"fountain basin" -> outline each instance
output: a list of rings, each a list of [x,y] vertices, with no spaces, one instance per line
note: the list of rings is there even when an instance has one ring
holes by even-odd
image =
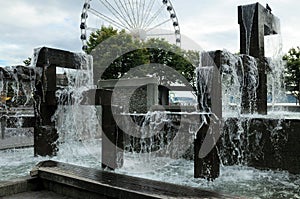
[[[73,198],[107,198],[144,198],[148,199],[161,198],[222,198],[229,197],[218,193],[197,188],[193,188],[150,180],[143,179],[105,171],[88,168],[52,161],[45,161],[38,164],[31,172],[32,178],[5,186],[0,186],[1,189],[0,196],[6,196],[20,192],[35,190],[36,191],[47,190],[55,193]],[[9,191],[11,187],[15,188],[15,191]]]
[[[221,156],[223,159],[223,163],[228,165],[241,164],[246,164],[246,165],[261,169],[277,169],[289,171],[290,173],[299,174],[300,172],[300,136],[299,132],[300,126],[300,120],[295,118],[280,119],[267,116],[255,117],[245,116],[240,118],[230,117],[225,120],[221,150]]]
[[[285,171],[260,170],[245,166],[227,166],[221,167],[221,176],[212,182],[202,179],[193,179],[194,166],[193,161],[189,161],[182,159],[175,160],[162,158],[157,158],[153,160],[144,161],[139,163],[131,153],[125,153],[124,164],[122,168],[115,171],[117,173],[164,182],[209,190],[220,193],[241,196],[245,198],[298,198],[299,194],[300,176],[291,174]],[[28,175],[30,171],[38,162],[47,160],[49,158],[37,157],[33,157],[33,148],[27,148],[8,151],[0,151],[1,162],[0,171],[0,181],[8,181],[13,182],[13,179]],[[71,151],[67,150],[63,150],[68,156],[58,153],[58,157],[53,157],[52,160],[63,162],[89,168],[95,168],[96,170],[101,168],[101,143],[94,145],[88,144],[81,147],[78,145],[73,145]]]

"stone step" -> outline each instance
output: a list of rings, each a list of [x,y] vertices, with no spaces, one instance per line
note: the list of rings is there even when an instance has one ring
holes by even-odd
[[[197,188],[188,187],[167,183],[144,179],[118,174],[111,172],[88,168],[52,161],[40,162],[36,168],[31,171],[31,175],[40,179],[43,184],[43,187],[47,190],[71,197],[80,198],[120,198],[129,199],[141,198],[145,199],[164,198],[178,198],[182,199],[187,198],[233,198],[231,197],[225,196],[218,193]]]

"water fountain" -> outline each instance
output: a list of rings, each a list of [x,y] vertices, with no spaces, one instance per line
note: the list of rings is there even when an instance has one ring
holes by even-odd
[[[260,168],[282,169],[287,170],[292,173],[299,173],[299,160],[300,154],[294,151],[300,146],[295,143],[300,141],[297,135],[297,128],[299,128],[299,120],[286,117],[279,111],[279,115],[272,111],[268,115],[267,97],[268,93],[281,93],[277,91],[268,92],[267,83],[268,75],[277,77],[277,82],[281,82],[282,72],[278,76],[278,70],[269,62],[265,56],[264,40],[266,35],[275,34],[280,34],[280,24],[279,19],[272,14],[271,11],[257,3],[244,6],[239,6],[239,21],[241,32],[241,51],[242,55],[233,55],[228,52],[221,52],[221,56],[217,57],[220,61],[220,67],[224,68],[223,77],[228,80],[232,79],[234,83],[229,83],[233,88],[241,91],[237,94],[233,94],[229,89],[223,89],[223,96],[229,97],[233,97],[232,102],[236,104],[235,115],[229,115],[233,112],[227,108],[225,118],[223,146],[225,150],[223,152],[224,162],[228,164],[245,164]],[[277,67],[282,68],[282,64],[280,61]],[[272,89],[281,89],[283,88],[273,86]],[[228,88],[228,83],[224,82]],[[274,95],[273,99],[277,98]]]
[[[31,94],[35,79],[35,73],[33,69],[28,68],[21,66],[16,66],[14,67],[6,67],[0,69],[0,75],[1,83],[0,81],[1,99],[1,115],[0,119],[1,123],[1,132],[0,147],[2,150],[14,146],[14,142],[17,141],[19,142],[21,146],[32,146],[33,142],[30,138],[24,135],[26,134],[32,138],[32,130],[28,129],[22,133],[22,132],[17,133],[18,128],[27,128],[32,127],[32,122],[34,122],[33,112],[27,108],[32,105]]]
[[[30,149],[14,150],[14,154],[18,158],[31,153],[44,157],[32,157],[22,161],[31,163],[22,167],[29,171],[36,162],[51,159],[55,161],[41,162],[32,172],[32,176],[36,176],[43,181],[44,188],[63,194],[68,194],[66,190],[73,186],[73,196],[83,194],[80,186],[85,188],[84,193],[89,192],[96,194],[108,193],[112,197],[138,197],[153,196],[153,188],[166,187],[171,194],[178,197],[180,193],[201,197],[223,197],[217,194],[196,189],[172,185],[118,174],[124,174],[198,187],[222,191],[226,188],[227,193],[252,197],[259,192],[266,192],[259,197],[299,197],[299,180],[296,174],[300,173],[299,136],[296,131],[300,126],[299,120],[275,116],[267,115],[267,78],[266,73],[268,66],[264,53],[264,35],[279,33],[278,19],[270,12],[258,3],[239,7],[239,22],[241,29],[241,55],[234,55],[226,51],[219,51],[204,53],[201,61],[202,68],[198,69],[199,112],[177,112],[156,110],[147,114],[123,113],[116,118],[114,113],[122,112],[116,107],[110,107],[114,93],[108,90],[96,89],[92,80],[90,71],[92,62],[89,56],[48,48],[37,49],[33,65],[36,66],[34,82],[35,110],[34,133],[34,152]],[[175,140],[171,135],[165,143],[165,134],[154,132],[156,126],[161,126],[170,136],[169,129],[179,127],[174,124],[178,119],[191,134],[192,144],[194,141],[193,162],[173,154],[177,159],[167,158],[158,153],[153,157],[144,152],[155,151],[171,142],[171,152],[173,147],[178,149],[182,140]],[[122,131],[128,131],[118,127],[118,118],[126,123],[125,116],[135,119],[135,123],[139,123],[137,132],[148,130],[148,135],[156,134],[149,139],[139,139],[137,144],[129,145]],[[57,67],[64,67],[68,85],[57,90]],[[30,184],[36,184],[36,177],[22,182],[23,188],[14,188],[22,191]],[[220,119],[223,115],[224,122],[222,139],[216,143],[220,135]],[[4,194],[4,190],[12,194],[12,189],[0,185],[0,193]],[[192,176],[213,179],[219,176],[214,182],[192,178]],[[281,171],[265,171],[265,169],[281,169],[289,171],[291,174]],[[127,146],[131,151],[140,151],[137,153],[122,153]],[[136,156],[145,161],[139,168]],[[115,172],[98,171],[101,166],[106,170],[115,169]],[[223,96],[223,112],[220,101],[213,99],[221,99],[221,91]],[[250,186],[254,188],[250,195],[245,189]],[[114,187],[130,187],[133,192]],[[166,194],[166,190],[158,189],[159,194]],[[191,120],[199,121],[195,126],[191,125]],[[74,174],[83,180],[74,179]],[[151,80],[149,88],[153,89],[153,84]],[[276,191],[266,190],[265,186]],[[76,69],[75,73],[67,69]],[[196,125],[203,125],[199,130]],[[263,169],[259,171],[251,167]],[[283,180],[281,185],[277,179]],[[140,185],[144,189],[141,194]],[[156,138],[161,136],[163,141]],[[23,73],[18,71],[19,77]],[[6,157],[7,162],[12,161]],[[101,104],[102,108],[96,106]],[[3,152],[11,154],[10,151]],[[80,166],[90,167],[89,169]],[[239,173],[233,177],[234,173]],[[283,183],[285,188],[281,188]]]
[[[101,105],[102,112],[101,116],[102,122],[102,127],[101,142],[101,161],[103,169],[116,169],[122,167],[123,155],[123,133],[116,124],[116,118],[113,117],[113,111],[120,115],[121,111],[111,105],[112,92],[100,89],[94,89],[90,69],[90,56],[81,55],[59,50],[44,47],[35,51],[36,56],[34,62],[37,69],[36,74],[39,77],[35,79],[34,108],[35,115],[34,130],[34,154],[37,156],[61,156],[68,159],[74,152],[73,148],[82,145],[86,148],[85,144],[91,144],[90,140],[95,141],[96,137],[94,136],[97,132],[91,125],[97,118],[92,117],[96,113],[93,108],[89,109],[88,105]],[[200,151],[200,145],[205,138],[203,134],[210,130],[209,120],[210,108],[214,109],[222,103],[214,104],[208,100],[214,96],[210,94],[213,88],[218,86],[214,84],[209,86],[211,78],[205,79],[206,74],[214,72],[211,67],[207,68],[203,67],[205,73],[198,71],[203,74],[201,86],[203,96],[205,93],[205,100],[201,101],[203,111],[195,114],[179,114],[184,119],[188,121],[184,128],[180,125],[182,130],[188,130],[187,132],[175,131],[174,134],[190,133],[190,120],[206,120],[201,122],[203,127],[199,128],[195,127],[193,131],[197,138],[195,144],[195,151],[198,155]],[[173,185],[159,185],[154,182],[135,178],[134,181],[139,181],[143,184],[144,190],[139,194],[152,194],[144,187],[160,186],[162,194],[166,196],[170,194],[181,195],[191,195],[190,190],[199,195],[218,196],[220,195],[201,190],[191,189],[181,187]],[[218,159],[216,149],[207,157],[195,158],[195,177],[215,178],[219,173],[219,164],[213,166],[211,158]],[[72,167],[79,173],[85,173],[83,169],[73,166],[50,161],[39,164],[37,170],[32,171],[32,176],[38,176],[38,178],[55,183],[60,182],[53,179],[56,174],[47,173],[52,177],[43,178],[41,174],[42,168],[55,167],[57,170],[62,164],[61,168]],[[56,75],[56,71],[59,66],[76,69],[75,77],[70,74],[66,74],[68,86],[58,90]],[[182,139],[174,143],[172,148],[168,142],[166,153],[173,153],[175,148],[178,154],[178,145]],[[98,171],[99,175],[119,176],[115,174]],[[83,104],[88,111],[81,112],[80,108]],[[42,185],[55,192],[48,183]],[[98,194],[102,195],[105,188],[101,185],[98,189],[103,190]],[[126,191],[126,196],[135,187],[132,186]],[[84,117],[74,117],[79,111]],[[74,178],[71,186],[79,181]],[[124,179],[130,180],[129,177],[124,176]],[[85,175],[90,175],[89,169]],[[62,175],[61,170],[60,178],[67,176]],[[192,133],[188,138],[193,138]],[[186,138],[185,134],[180,138]],[[175,121],[169,120],[172,124]],[[82,121],[88,124],[83,125]],[[219,75],[219,71],[214,73]],[[187,117],[192,115],[192,119]],[[103,180],[97,178],[99,182]],[[114,189],[114,193],[119,190]],[[218,79],[217,84],[221,83]],[[88,187],[95,185],[86,185]],[[96,133],[92,133],[93,129]],[[170,188],[162,188],[165,186]],[[177,114],[169,112],[174,115]],[[180,136],[176,135],[175,138]]]

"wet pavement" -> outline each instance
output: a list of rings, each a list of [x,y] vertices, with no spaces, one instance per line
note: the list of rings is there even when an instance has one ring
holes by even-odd
[[[53,192],[47,191],[39,191],[35,192],[33,191],[31,192],[27,192],[14,195],[10,196],[3,197],[0,199],[72,199],[72,198],[60,195]]]
[[[22,136],[15,136],[13,137],[6,138],[4,139],[0,139],[0,150],[11,149],[15,148],[19,148],[32,147],[34,143],[33,136],[32,137]]]

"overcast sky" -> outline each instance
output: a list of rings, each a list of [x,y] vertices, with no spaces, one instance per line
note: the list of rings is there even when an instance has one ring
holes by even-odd
[[[59,48],[76,52],[81,50],[80,32],[79,28],[81,12],[84,0],[0,0],[0,66],[13,65],[22,64],[23,60],[32,55],[34,48],[44,46]],[[248,0],[172,0],[173,4],[178,16],[182,34],[187,36],[194,41],[205,50],[209,50],[226,49],[234,53],[239,51],[239,26],[237,20],[237,6],[257,2]],[[268,1],[259,1],[263,6],[267,3],[272,7],[272,13],[280,18],[282,31],[283,45],[284,52],[293,47],[300,46],[300,0],[270,0]]]

